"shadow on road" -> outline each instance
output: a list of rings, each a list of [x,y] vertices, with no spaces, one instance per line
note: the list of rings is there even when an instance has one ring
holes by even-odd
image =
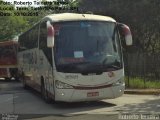
[[[160,96],[152,96],[148,99],[146,99],[142,102],[144,103],[127,104],[127,101],[126,104],[124,106],[120,106],[116,107],[116,111],[119,111],[120,113],[135,114],[160,114]],[[142,94],[141,97],[143,96]]]
[[[93,108],[95,107],[98,108],[96,107],[100,108],[109,107],[113,107],[117,105],[111,103],[107,103],[103,101],[91,101],[89,102],[75,102],[71,103],[63,102],[56,102],[56,104],[54,105],[56,108],[63,109],[67,109],[82,108],[88,107]]]
[[[106,102],[102,101],[97,101],[81,102],[74,102],[70,103],[66,102],[53,102],[49,104],[45,103],[46,102],[42,99],[41,94],[31,89],[28,90],[33,94],[35,98],[42,102],[43,103],[40,105],[44,106],[42,104],[45,104],[44,111],[45,112],[41,112],[44,110],[38,111],[40,112],[36,111],[39,115],[39,113],[47,114],[50,113],[48,114],[61,115],[59,116],[66,114],[64,115],[68,114],[85,113],[87,113],[87,111],[90,111],[99,109],[108,108],[116,106],[116,104]]]

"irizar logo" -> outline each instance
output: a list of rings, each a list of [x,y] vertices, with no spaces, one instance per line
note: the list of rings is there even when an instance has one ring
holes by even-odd
[[[65,79],[78,79],[78,75],[73,75],[69,74],[71,75],[65,75]]]

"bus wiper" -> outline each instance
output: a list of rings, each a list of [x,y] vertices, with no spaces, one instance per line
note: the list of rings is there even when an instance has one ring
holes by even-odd
[[[78,66],[79,65],[85,65],[91,63],[89,62],[79,62],[75,63],[69,63],[64,65],[60,65],[65,68],[67,67],[68,68],[74,68]]]
[[[84,71],[82,70],[88,67],[88,65],[87,67],[88,63],[91,63],[89,62],[80,62],[78,63],[71,63],[63,65],[60,65],[59,68],[64,72],[73,72],[73,73],[77,71],[77,70],[80,71]],[[82,66],[81,67],[81,65],[82,65]]]
[[[81,62],[73,63],[66,64],[69,65],[73,66],[76,65],[74,66],[81,65],[86,65],[92,63],[88,61],[85,62]]]
[[[103,65],[104,66],[108,68],[112,68],[116,69],[116,70],[121,68],[121,63],[120,62],[116,60],[112,63],[108,64],[110,63],[106,64],[104,63],[106,63],[106,59],[104,59],[102,63]]]
[[[121,68],[122,67],[112,64],[108,65],[104,65],[105,67],[110,68],[116,69],[116,70]]]

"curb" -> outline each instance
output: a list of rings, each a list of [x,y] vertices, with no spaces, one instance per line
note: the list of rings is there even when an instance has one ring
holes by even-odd
[[[146,95],[160,95],[160,89],[126,89],[124,92],[124,94],[133,94]]]

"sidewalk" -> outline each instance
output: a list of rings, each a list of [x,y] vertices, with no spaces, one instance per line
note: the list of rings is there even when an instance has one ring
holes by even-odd
[[[160,95],[160,89],[129,89],[127,87],[124,93],[127,94],[134,94],[147,95]]]

